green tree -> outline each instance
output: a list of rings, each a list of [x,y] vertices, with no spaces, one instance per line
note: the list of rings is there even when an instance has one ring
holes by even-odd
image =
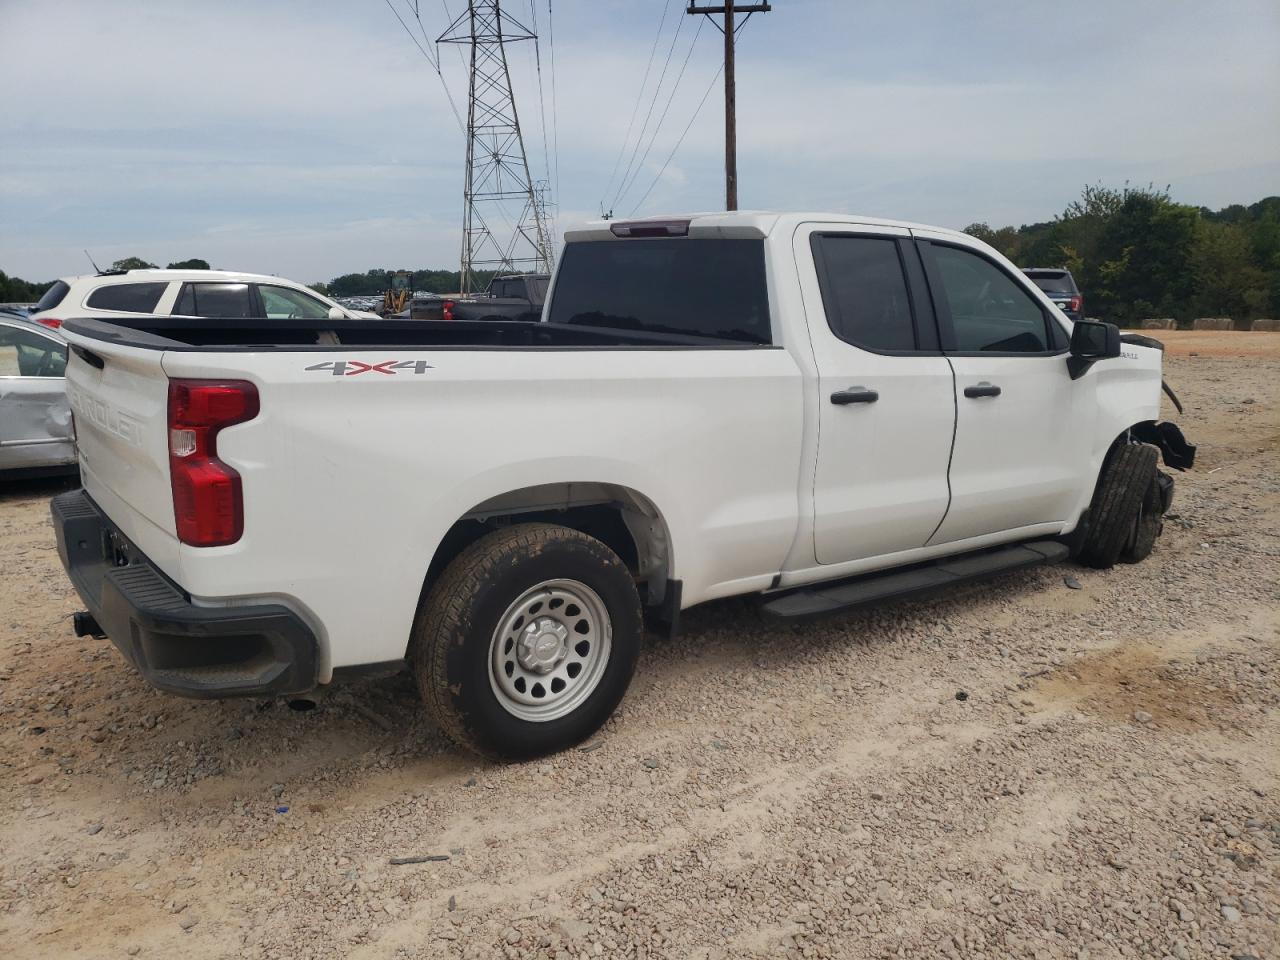
[[[167,269],[207,270],[211,269],[208,261],[197,258],[169,263]]]
[[[149,262],[137,257],[127,257],[113,262],[110,269],[114,271],[124,271],[136,269],[155,269],[157,265]]]
[[[51,286],[52,282],[36,283],[25,281],[20,278],[7,276],[4,272],[0,270],[0,303],[31,303],[39,300],[45,291]]]
[[[1268,274],[1252,260],[1248,233],[1233,222],[1210,222],[1202,220],[1198,224],[1191,261],[1195,284],[1195,292],[1192,302],[1197,315],[1220,315],[1248,320],[1262,314],[1270,298]]]

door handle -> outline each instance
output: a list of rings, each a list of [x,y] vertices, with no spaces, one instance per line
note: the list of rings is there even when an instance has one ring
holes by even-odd
[[[833,404],[844,405],[858,403],[875,403],[878,399],[878,392],[862,386],[854,386],[844,390],[831,393],[830,400]]]
[[[983,381],[975,385],[971,385],[964,388],[964,395],[969,398],[994,397],[1001,395],[1001,388],[986,381]]]

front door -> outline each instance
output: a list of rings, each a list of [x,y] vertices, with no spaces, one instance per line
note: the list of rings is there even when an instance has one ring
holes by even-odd
[[[920,262],[908,231],[883,227],[813,224],[796,231],[795,250],[817,368],[818,447],[814,491],[814,549],[817,562],[830,564],[881,556],[924,546],[944,516],[948,502],[947,473],[955,416],[952,372],[941,352]]]
[[[919,242],[937,307],[942,346],[955,374],[956,433],[949,474],[951,501],[946,517],[929,543],[940,544],[1019,528],[1064,522],[1077,501],[1090,455],[1093,379],[1071,380],[1066,365],[1067,337],[1064,329],[1023,279],[980,249],[947,237]]]
[[[66,348],[64,343],[42,333],[32,325],[20,322],[0,323],[0,471],[45,467],[76,462],[71,416],[65,385]]]

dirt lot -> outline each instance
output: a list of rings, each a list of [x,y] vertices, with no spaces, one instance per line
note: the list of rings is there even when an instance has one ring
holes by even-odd
[[[58,563],[46,514],[50,484],[0,490],[0,851],[0,939],[10,957],[892,957],[1277,957],[1280,923],[1280,334],[1160,334],[1171,343],[1168,376],[1189,409],[1180,421],[1201,450],[1197,470],[1179,478],[1173,517],[1149,562],[1102,572],[1065,567],[1020,574],[934,601],[904,603],[800,628],[768,624],[744,601],[692,610],[678,641],[651,641],[623,710],[589,746],[538,763],[504,767],[481,764],[453,749],[418,716],[412,687],[398,678],[347,689],[306,713],[279,703],[181,701],[149,690],[106,643],[73,638],[68,617],[78,606]],[[389,858],[422,855],[448,858],[396,867]]]

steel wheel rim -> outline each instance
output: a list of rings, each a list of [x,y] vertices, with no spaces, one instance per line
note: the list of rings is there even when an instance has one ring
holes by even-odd
[[[594,590],[578,580],[559,579],[544,581],[530,588],[510,604],[498,620],[491,640],[488,658],[490,685],[502,709],[520,719],[533,722],[548,722],[569,715],[591,696],[598,686],[608,664],[611,648],[611,622],[605,603]]]

